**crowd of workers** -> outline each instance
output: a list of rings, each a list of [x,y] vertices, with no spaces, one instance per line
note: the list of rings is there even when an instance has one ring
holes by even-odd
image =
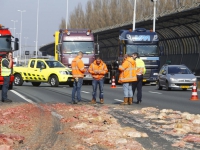
[[[104,102],[104,95],[103,91],[104,81],[104,77],[105,75],[108,71],[106,64],[102,61],[100,57],[97,57],[93,63],[90,66],[88,70],[84,68],[84,64],[82,60],[80,59],[83,57],[83,53],[81,51],[77,54],[76,58],[73,59],[72,64],[72,74],[75,80],[74,79],[72,94],[72,104],[76,104],[81,102],[81,89],[83,82],[84,73],[87,71],[91,74],[93,78],[92,85],[93,88],[91,104],[96,104],[97,85],[98,86],[99,84],[99,99],[101,104],[105,103]],[[136,103],[138,104],[142,102],[142,86],[143,76],[146,72],[145,65],[142,59],[141,60],[138,54],[139,53],[134,53],[130,55],[126,54],[124,55],[122,64],[119,67],[120,74],[118,83],[122,83],[123,87],[124,98],[124,102],[120,104],[123,105],[131,105],[133,102],[133,98],[136,88],[137,90],[137,101]],[[77,98],[76,100],[76,96],[77,94]]]

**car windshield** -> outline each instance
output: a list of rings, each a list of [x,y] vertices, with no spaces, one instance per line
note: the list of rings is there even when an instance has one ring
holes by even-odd
[[[157,45],[128,45],[130,44],[126,45],[126,52],[127,54],[131,54],[135,52],[136,52],[141,56],[158,56],[158,49]]]
[[[47,65],[51,68],[65,68],[65,66],[58,61],[45,61]]]
[[[63,54],[74,53],[79,53],[77,52],[81,51],[86,54],[87,53],[94,53],[94,45],[92,41],[83,42],[75,41],[77,42],[70,41],[72,42],[63,42],[62,47],[62,52]]]
[[[172,66],[174,67],[168,67],[168,74],[192,74],[190,70],[188,68],[184,67]]]

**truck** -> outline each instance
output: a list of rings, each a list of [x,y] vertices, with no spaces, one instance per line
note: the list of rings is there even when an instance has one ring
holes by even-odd
[[[78,52],[81,51],[82,51],[84,55],[83,55],[82,59],[84,63],[86,69],[88,69],[90,64],[95,60],[96,50],[96,46],[94,42],[94,37],[92,32],[88,29],[62,29],[60,30],[55,32],[54,36],[55,38],[55,60],[57,60],[61,62],[66,66],[70,68],[71,68],[71,64],[73,59],[76,57]],[[83,83],[86,84],[91,84],[92,82],[92,75],[87,72],[86,72],[83,79]]]
[[[9,29],[10,28],[5,28],[4,26],[0,24],[0,63],[4,57],[5,57],[7,52],[11,51],[15,51],[19,49],[19,45],[18,43],[19,39],[13,37]],[[12,89],[13,87],[14,75],[12,74],[11,73],[10,78],[9,89]],[[0,87],[2,87],[4,80],[3,81],[3,76],[1,76],[1,68],[0,70]],[[14,50],[12,47],[12,43],[14,43]],[[14,42],[12,39],[14,38]]]
[[[72,72],[70,68],[68,68],[65,66],[60,62],[55,60],[51,60],[48,58],[42,58],[36,57],[38,58],[31,58],[28,63],[28,66],[26,67],[15,66],[13,69],[14,81],[14,85],[17,86],[22,86],[24,82],[31,82],[33,86],[40,86],[41,83],[48,83],[53,87],[57,87],[60,85],[68,85],[71,87],[73,87],[73,82],[74,80],[72,76]]]
[[[119,66],[122,62],[124,54],[131,54],[135,52],[137,52],[142,60],[144,61],[146,68],[146,72],[143,79],[143,83],[149,83],[153,85],[157,84],[156,83],[157,77],[159,70],[160,66],[159,55],[159,48],[158,43],[159,41],[157,33],[152,31],[153,30],[148,30],[144,28],[136,28],[135,30],[129,29],[131,30],[120,30],[119,33],[119,40],[118,49],[113,49],[114,52],[116,57],[111,57],[109,58],[103,56],[107,55],[107,51],[100,51],[100,55],[102,58],[106,58],[106,60],[103,59],[104,61],[107,65],[109,71],[106,77],[105,78],[106,80],[111,81],[114,76],[116,82],[118,81],[119,73],[118,68]]]

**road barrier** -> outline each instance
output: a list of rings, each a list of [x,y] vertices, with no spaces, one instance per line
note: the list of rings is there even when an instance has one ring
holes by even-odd
[[[116,88],[115,80],[115,76],[113,76],[112,79],[111,88]]]
[[[197,91],[196,83],[194,82],[193,86],[192,93],[190,100],[194,101],[199,100],[198,96]]]

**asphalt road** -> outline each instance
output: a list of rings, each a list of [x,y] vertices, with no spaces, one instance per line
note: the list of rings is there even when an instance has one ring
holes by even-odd
[[[156,86],[147,85],[143,86],[143,98],[141,104],[137,104],[133,103],[133,105],[123,106],[121,110],[117,110],[112,106],[118,106],[123,100],[123,90],[121,85],[119,85],[115,88],[111,88],[109,84],[105,84],[104,89],[105,101],[105,105],[111,106],[110,114],[116,118],[122,126],[127,126],[136,128],[139,131],[147,133],[149,137],[147,138],[141,138],[135,139],[142,144],[145,149],[150,150],[189,150],[192,148],[180,148],[172,147],[171,144],[179,138],[168,135],[162,133],[162,132],[153,129],[148,125],[152,124],[154,126],[153,124],[147,121],[142,121],[140,117],[127,113],[136,109],[140,109],[144,107],[155,107],[159,109],[170,109],[197,114],[199,114],[200,101],[191,101],[190,99],[192,92],[191,90],[185,91],[180,90],[166,91],[165,89],[161,90],[156,90]],[[68,86],[51,87],[47,84],[42,84],[38,87],[34,87],[29,83],[24,83],[24,86],[14,86],[14,88],[8,92],[8,97],[15,102],[46,103],[64,103],[71,104],[71,94],[72,88]],[[82,101],[85,103],[90,103],[92,96],[92,85],[83,85],[81,93],[82,95]],[[196,150],[200,148],[200,145],[196,144],[192,149]],[[134,102],[136,102],[136,96],[135,94]],[[97,107],[102,105],[101,104],[97,104]],[[198,90],[198,96],[200,93]]]
[[[138,105],[134,103],[131,107],[136,108],[151,107],[156,107],[160,109],[170,109],[177,110],[183,112],[187,112],[195,114],[200,114],[200,101],[191,101],[190,99],[192,94],[191,90],[186,91],[178,90],[166,91],[165,89],[161,90],[156,90],[156,86],[146,85],[143,88],[143,94],[142,103]],[[24,83],[24,86],[14,86],[13,90],[8,92],[8,97],[14,101],[24,101],[24,97],[25,98],[34,102],[41,103],[52,103],[56,102],[67,103],[71,103],[71,94],[72,88],[68,86],[51,87],[47,84],[42,84],[38,87],[34,87],[29,83]],[[115,88],[110,88],[110,84],[105,84],[104,89],[104,98],[105,104],[114,104],[119,105],[123,100],[123,90],[121,85],[119,85]],[[92,98],[92,85],[83,85],[81,93],[82,97],[82,101],[86,103],[90,102]],[[99,102],[98,93],[97,94],[97,102]],[[134,102],[136,102],[136,94],[134,97]],[[198,95],[200,95],[200,91],[197,91]]]

